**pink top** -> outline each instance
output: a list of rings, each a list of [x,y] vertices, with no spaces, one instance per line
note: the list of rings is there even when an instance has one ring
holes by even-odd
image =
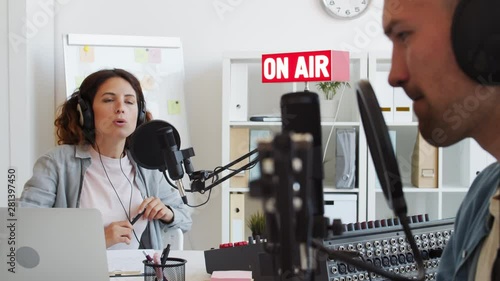
[[[92,161],[84,176],[80,202],[80,208],[96,208],[101,212],[103,221],[105,227],[111,223],[118,221],[131,220],[141,211],[137,209],[143,200],[140,192],[135,182],[135,170],[127,155],[120,159],[111,158],[101,155],[92,148],[90,151]],[[138,249],[140,239],[147,225],[147,221],[141,218],[133,225],[137,240],[133,234],[130,245],[123,243],[118,243],[108,248],[108,250],[121,249]]]

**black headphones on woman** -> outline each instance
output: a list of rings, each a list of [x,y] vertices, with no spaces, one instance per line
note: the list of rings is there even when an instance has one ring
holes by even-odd
[[[92,106],[89,102],[82,98],[80,94],[76,95],[78,96],[77,110],[79,114],[79,123],[86,134],[93,132],[95,128],[94,121],[94,115],[93,111]],[[144,100],[142,96],[138,96],[138,115],[136,127],[140,126],[142,124],[146,121],[146,113],[145,104]]]
[[[470,77],[474,80],[482,84],[489,85],[500,85],[500,0],[460,0],[455,11],[451,30],[452,44],[455,56],[461,69]]]

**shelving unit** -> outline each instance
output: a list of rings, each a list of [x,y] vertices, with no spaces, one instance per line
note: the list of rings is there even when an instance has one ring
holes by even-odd
[[[495,160],[474,141],[468,139],[449,147],[438,149],[438,183],[436,188],[418,188],[411,184],[412,163],[411,158],[418,131],[417,117],[413,116],[410,122],[387,122],[388,129],[395,131],[396,139],[396,154],[403,183],[403,189],[408,207],[408,215],[429,214],[429,219],[440,219],[454,217],[460,205],[477,173]],[[393,213],[387,206],[385,198],[381,189],[376,187],[376,174],[370,154],[368,156],[367,212],[367,219],[372,220],[393,217]],[[378,77],[388,77],[387,73],[381,73],[390,70],[390,53],[369,53],[369,78],[372,83]],[[393,91],[393,95],[406,95],[401,91]]]
[[[387,206],[382,190],[377,187],[377,179],[360,120],[355,93],[355,83],[361,79],[370,79],[372,85],[378,83],[375,79],[382,78],[387,79],[387,74],[390,69],[391,57],[389,53],[351,53],[351,87],[346,88],[336,122],[325,120],[321,123],[323,149],[327,149],[327,156],[324,162],[324,200],[350,198],[354,195],[355,202],[339,211],[332,212],[332,205],[325,206],[325,216],[342,219],[342,211],[351,213],[355,212],[357,221],[365,221],[393,217],[393,213]],[[280,116],[280,99],[282,94],[304,90],[304,83],[262,84],[261,79],[261,52],[246,52],[226,54],[223,59],[222,134],[222,162],[228,163],[249,151],[255,145],[256,139],[249,136],[253,130],[269,131],[268,138],[281,131],[281,122],[249,122],[249,117],[253,115],[272,115]],[[398,115],[387,123],[389,129],[396,132],[396,153],[404,185],[404,190],[409,215],[429,214],[430,219],[440,219],[454,216],[475,175],[494,160],[473,141],[466,140],[453,146],[438,150],[438,184],[436,188],[416,188],[411,183],[411,157],[418,131],[418,125],[416,117],[412,115]],[[248,180],[252,177],[248,171],[222,184],[222,242],[238,242],[242,237],[244,241],[251,233],[244,225],[247,218],[256,211],[262,211],[262,202],[249,196]],[[356,185],[354,189],[339,189],[335,187],[335,177],[336,129],[353,128],[357,135],[357,148]],[[240,229],[243,225],[246,230],[240,231],[236,237],[231,229],[236,226]],[[395,95],[405,95],[403,91],[388,89]],[[332,136],[327,148],[324,146],[333,127]],[[310,83],[309,89],[317,93],[315,83]],[[236,130],[240,130],[240,136],[235,135]],[[398,99],[397,103],[406,102]],[[376,90],[377,95],[382,92]]]
[[[231,153],[231,149],[238,149],[247,145],[251,145],[251,141],[246,144],[245,140],[235,143],[236,135],[231,136],[235,129],[249,130],[267,130],[271,132],[270,136],[281,131],[282,122],[254,122],[248,121],[250,116],[262,114],[280,116],[280,101],[282,94],[304,90],[305,84],[299,83],[262,84],[261,79],[261,52],[244,52],[227,54],[223,58],[223,84],[222,143],[222,162],[229,163],[237,153]],[[355,215],[356,220],[366,220],[366,205],[357,202],[366,202],[366,143],[360,122],[353,85],[351,88],[346,87],[338,115],[337,122],[326,120],[322,122],[322,142],[325,147],[331,129],[334,129],[327,150],[327,155],[324,166],[325,175],[324,184],[324,197],[341,199],[353,197],[351,196],[341,197],[345,195],[355,195],[355,201],[351,202],[352,210],[344,210]],[[335,160],[336,130],[342,128],[352,128],[356,130],[357,137],[358,161],[356,177],[357,181],[356,188],[350,189],[335,189]],[[254,211],[262,210],[261,201],[248,197],[249,188],[240,184],[234,188],[235,181],[227,181],[222,186],[222,202],[223,206],[222,221],[222,241],[237,241],[231,234],[231,216],[238,216],[238,225],[246,222],[241,222],[242,216],[235,214],[236,208],[230,209],[232,195],[237,194],[243,195],[244,201],[238,211],[244,210],[245,221]],[[358,80],[367,78],[367,53],[350,54],[351,62],[351,86]],[[309,90],[317,92],[315,83],[309,83]],[[241,178],[251,178],[247,171]],[[250,234],[246,227],[244,239]],[[239,154],[243,155],[247,150],[242,149]],[[336,214],[330,214],[333,218]],[[238,179],[238,183],[243,182]]]
[[[324,162],[324,177],[325,217],[353,220],[352,216],[345,216],[341,211],[355,213],[356,221],[365,221],[393,217],[392,211],[388,208],[383,192],[377,185],[376,173],[367,146],[358,111],[354,85],[360,79],[369,79],[374,87],[387,87],[381,90],[375,89],[378,96],[386,91],[388,95],[398,96],[393,105],[403,103],[403,111],[386,121],[389,130],[395,132],[395,149],[404,186],[403,188],[408,207],[408,215],[428,214],[430,219],[453,218],[477,173],[496,160],[471,140],[465,140],[452,146],[438,149],[437,188],[417,188],[411,184],[412,163],[411,159],[418,130],[418,120],[410,111],[410,115],[405,115],[405,93],[400,89],[393,89],[387,86],[387,79],[391,61],[390,53],[351,53],[351,88],[346,88],[340,107],[338,117],[335,123],[329,120],[321,123],[323,149],[327,149],[327,156]],[[249,122],[249,117],[253,115],[266,114],[280,115],[280,99],[282,94],[304,90],[304,84],[295,83],[263,84],[261,80],[261,53],[251,52],[226,54],[223,61],[222,161],[227,164],[237,157],[243,155],[256,145],[256,139],[249,136],[253,130],[268,131],[267,137],[271,137],[276,133],[281,131],[281,122]],[[248,180],[252,178],[248,171],[222,184],[222,234],[221,241],[236,241],[243,240],[251,234],[245,224],[249,216],[257,211],[262,211],[262,202],[249,196]],[[352,189],[339,189],[335,187],[335,176],[336,130],[342,128],[354,128],[357,134],[357,145],[356,186]],[[339,203],[353,203],[349,205],[342,205],[342,210],[332,208],[332,198]],[[238,129],[242,130],[244,136],[238,139],[232,134]],[[313,82],[308,88],[316,93],[316,86]],[[333,127],[332,137],[327,146],[327,139]],[[355,202],[344,201],[340,199],[353,198]],[[379,97],[379,102],[387,96]],[[407,105],[411,106],[411,100]]]

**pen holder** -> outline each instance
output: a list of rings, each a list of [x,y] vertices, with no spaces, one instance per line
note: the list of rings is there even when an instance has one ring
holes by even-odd
[[[169,257],[166,262],[165,265],[155,264],[146,260],[143,261],[144,265],[144,281],[185,281],[185,265],[187,261],[183,259],[179,258],[173,258]],[[162,277],[163,278],[159,279],[158,278],[161,273]]]

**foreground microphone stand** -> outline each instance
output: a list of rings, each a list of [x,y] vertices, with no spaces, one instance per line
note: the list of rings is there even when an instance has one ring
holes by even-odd
[[[250,183],[250,196],[262,198],[264,211],[266,216],[266,227],[269,238],[265,248],[273,257],[273,267],[275,280],[309,280],[314,281],[315,276],[321,275],[315,262],[325,262],[320,257],[319,252],[327,254],[328,258],[343,261],[358,268],[373,272],[390,279],[403,281],[412,280],[422,280],[425,273],[420,254],[412,236],[406,217],[400,216],[404,231],[410,243],[418,264],[418,276],[404,276],[385,271],[359,259],[356,252],[333,250],[325,247],[322,240],[314,235],[313,206],[318,203],[311,200],[312,187],[311,178],[313,165],[312,160],[312,136],[308,134],[279,134],[270,142],[260,142],[258,146],[261,174],[261,178]],[[335,229],[335,226],[326,226],[330,230]]]
[[[315,255],[312,245],[313,227],[313,217],[311,197],[312,179],[312,136],[308,134],[279,134],[270,142],[262,142],[258,144],[261,174],[261,178],[250,183],[250,195],[254,197],[262,197],[266,219],[266,226],[268,237],[266,250],[274,256],[273,264],[275,280],[314,280],[314,270],[315,266],[313,263]]]

